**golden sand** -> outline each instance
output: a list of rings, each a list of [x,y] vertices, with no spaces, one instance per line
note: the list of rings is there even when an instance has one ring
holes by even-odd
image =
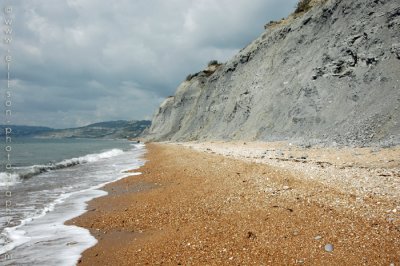
[[[399,210],[381,212],[391,206],[399,204],[396,197],[373,196],[369,199],[362,199],[369,204],[350,204],[359,201],[356,194],[340,189],[326,182],[320,182],[315,178],[303,178],[304,174],[284,167],[245,161],[216,154],[206,153],[177,145],[159,144],[147,144],[146,164],[139,170],[143,174],[126,178],[106,186],[109,195],[91,201],[85,214],[68,222],[90,229],[91,233],[99,240],[98,244],[84,252],[78,265],[301,265],[387,265],[400,263],[400,237]],[[333,251],[325,251],[326,244],[333,245]]]

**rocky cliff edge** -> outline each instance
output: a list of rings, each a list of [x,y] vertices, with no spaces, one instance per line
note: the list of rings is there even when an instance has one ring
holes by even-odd
[[[318,143],[363,146],[377,143],[383,146],[400,144],[400,2],[396,0],[329,0],[316,5],[306,12],[291,16],[283,21],[268,23],[264,33],[226,63],[190,76],[179,86],[174,96],[166,99],[155,112],[151,127],[146,138],[153,141],[167,140],[178,141],[203,140],[263,140],[267,141],[288,140],[311,144]]]

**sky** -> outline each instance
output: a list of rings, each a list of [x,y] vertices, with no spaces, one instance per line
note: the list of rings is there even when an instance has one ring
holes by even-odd
[[[97,0],[60,0],[56,1],[42,0],[6,0],[1,2],[2,8],[1,16],[3,31],[2,40],[5,35],[4,14],[3,9],[8,4],[13,7],[12,42],[9,46],[2,42],[1,49],[4,56],[9,48],[12,59],[10,73],[12,88],[12,111],[11,124],[45,126],[56,128],[76,127],[96,122],[114,120],[132,120],[151,119],[154,112],[162,101],[169,95],[173,95],[177,87],[189,73],[194,73],[204,69],[209,61],[214,59],[225,62],[264,31],[263,27],[267,22],[285,17],[294,10],[297,0],[117,0],[113,1]],[[3,96],[6,82],[5,75],[2,75]]]

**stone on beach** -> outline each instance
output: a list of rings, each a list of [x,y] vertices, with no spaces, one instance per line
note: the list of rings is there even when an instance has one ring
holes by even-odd
[[[331,244],[326,244],[324,248],[325,250],[325,251],[329,252],[333,252],[334,248],[335,247]]]

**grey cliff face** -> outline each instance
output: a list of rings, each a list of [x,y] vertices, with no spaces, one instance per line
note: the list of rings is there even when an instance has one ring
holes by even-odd
[[[262,35],[211,74],[203,72],[180,85],[174,97],[167,98],[155,113],[147,139],[152,140],[170,140],[177,141],[221,139],[266,140],[289,140],[304,143],[334,143],[361,146],[376,143],[383,145],[400,144],[400,2],[396,0],[332,0],[315,7],[303,15],[276,26],[268,28]]]

